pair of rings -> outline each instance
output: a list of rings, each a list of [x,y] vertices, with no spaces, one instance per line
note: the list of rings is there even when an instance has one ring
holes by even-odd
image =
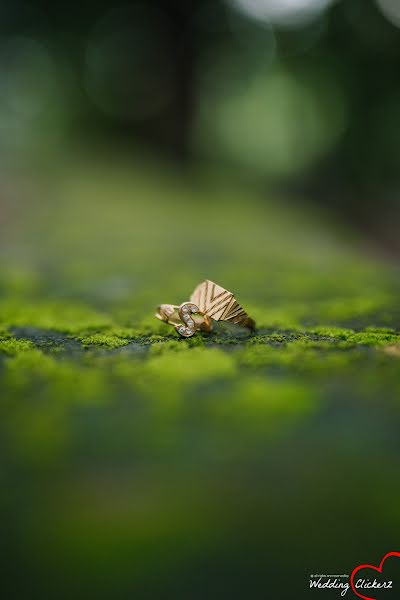
[[[169,304],[161,304],[155,316],[162,321],[173,326],[180,336],[187,338],[192,336],[198,331],[211,332],[213,327],[213,321],[224,321],[253,330],[255,329],[255,323],[238,303],[233,294],[210,280],[206,280],[197,286],[191,296],[190,301],[186,301],[179,305]]]

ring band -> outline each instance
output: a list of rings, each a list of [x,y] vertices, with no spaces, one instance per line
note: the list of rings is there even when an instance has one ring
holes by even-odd
[[[194,335],[197,330],[208,332],[212,331],[212,323],[210,317],[204,314],[194,302],[185,302],[180,305],[166,304],[159,304],[158,311],[155,315],[158,319],[173,326],[182,337],[190,337]]]
[[[197,286],[191,296],[190,300],[199,307],[201,312],[217,321],[226,321],[240,326],[249,328],[251,330],[255,330],[255,322],[244,310],[239,304],[232,293],[210,280],[206,280]]]
[[[187,338],[192,336],[199,330],[208,333],[212,331],[212,320],[219,321],[224,321],[247,328],[251,330],[255,330],[255,322],[244,310],[237,302],[233,293],[223,288],[210,280],[206,280],[197,286],[192,294],[189,302],[184,302],[180,305],[168,304],[162,304],[158,306],[158,311],[155,315],[158,319],[173,326],[178,333],[183,337]]]

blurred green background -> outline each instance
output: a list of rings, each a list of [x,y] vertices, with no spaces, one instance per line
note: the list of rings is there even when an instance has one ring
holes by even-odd
[[[399,99],[400,9],[394,0],[361,1],[297,0],[238,0],[190,3],[157,1],[146,3],[81,2],[78,6],[0,1],[0,445],[2,592],[5,598],[146,598],[157,599],[341,597],[337,590],[309,590],[312,573],[348,574],[361,562],[376,564],[386,552],[399,549],[400,304],[399,251]],[[258,324],[256,333],[216,326],[214,333],[183,340],[153,315],[160,302],[181,303],[205,277],[231,290]]]

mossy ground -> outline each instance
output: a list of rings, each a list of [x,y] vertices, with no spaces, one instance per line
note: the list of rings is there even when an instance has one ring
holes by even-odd
[[[17,523],[8,523],[12,555],[34,571],[39,590],[49,569],[56,575],[45,584],[60,597],[57,581],[66,580],[66,598],[75,592],[75,579],[92,587],[97,598],[122,596],[127,588],[139,596],[145,589],[158,599],[162,590],[172,592],[179,573],[182,597],[210,597],[218,579],[210,566],[216,563],[228,579],[231,593],[217,597],[232,597],[242,580],[260,581],[264,561],[271,560],[270,547],[282,552],[287,541],[303,558],[286,563],[305,585],[303,571],[342,572],[352,560],[362,562],[361,550],[391,541],[391,532],[400,525],[399,514],[389,489],[399,493],[397,428],[400,420],[400,282],[397,270],[369,256],[350,231],[339,231],[324,219],[299,212],[293,203],[278,202],[195,174],[181,178],[159,171],[156,176],[146,168],[54,169],[54,179],[22,180],[18,203],[4,206],[9,217],[0,242],[6,261],[0,272],[0,318],[1,430],[7,499]],[[215,333],[184,340],[153,316],[157,303],[186,301],[195,284],[207,277],[231,289],[259,325],[255,333],[217,327]],[[193,575],[199,560],[208,570],[200,596],[193,595]],[[366,494],[364,521],[350,521]],[[312,536],[301,524],[312,515],[317,527]],[[353,527],[353,533],[341,555],[341,537]]]

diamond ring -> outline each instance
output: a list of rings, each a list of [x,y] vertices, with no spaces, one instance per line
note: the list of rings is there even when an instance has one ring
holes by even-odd
[[[185,302],[180,305],[162,304],[158,307],[158,312],[154,315],[159,319],[167,323],[172,325],[181,336],[187,338],[193,336],[197,330],[208,332],[212,331],[212,326],[211,319],[201,311],[197,305],[192,302]]]
[[[212,331],[212,320],[217,321],[222,321],[245,327],[251,330],[255,330],[255,322],[244,310],[237,302],[235,296],[224,288],[209,280],[206,280],[197,286],[191,296],[190,301],[183,302],[181,305],[165,304],[160,305],[155,316],[164,322],[172,325],[181,336],[187,338],[192,336],[199,330],[208,333]]]

